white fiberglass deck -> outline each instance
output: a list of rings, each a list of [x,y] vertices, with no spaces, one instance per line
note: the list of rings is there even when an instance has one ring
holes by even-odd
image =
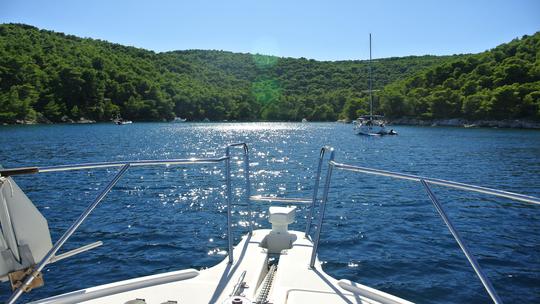
[[[241,293],[246,298],[255,301],[260,286],[268,271],[268,250],[260,246],[265,236],[269,234],[270,230],[254,230],[252,236],[246,235],[234,249],[235,260],[232,265],[225,259],[216,266],[203,270],[184,270],[128,280],[81,290],[35,302],[36,303],[123,303],[140,298],[147,303],[207,303],[225,303],[231,295],[244,270],[246,275],[243,280],[246,284]],[[304,236],[304,232],[288,231],[296,236],[292,248],[280,251],[277,269],[266,303],[411,303],[402,299],[362,285],[343,280],[339,281],[324,273],[318,260],[313,269],[308,266],[312,249],[312,242]]]

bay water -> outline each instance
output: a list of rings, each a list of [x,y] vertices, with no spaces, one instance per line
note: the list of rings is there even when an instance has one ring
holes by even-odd
[[[484,129],[396,126],[399,136],[365,137],[355,135],[351,125],[334,123],[136,123],[121,126],[112,124],[70,125],[0,126],[0,165],[9,168],[24,166],[45,166],[88,162],[199,157],[221,157],[228,143],[245,142],[250,146],[252,194],[311,198],[317,159],[322,145],[335,147],[337,162],[452,180],[540,197],[540,131],[530,130]],[[186,268],[202,269],[213,266],[226,257],[226,229],[225,170],[223,163],[191,166],[133,167],[67,243],[61,252],[97,241],[104,241],[104,246],[48,266],[44,272],[46,286],[23,296],[24,302],[110,282]],[[321,236],[319,256],[327,273],[338,279],[349,279],[419,303],[489,303],[490,299],[419,183],[335,170]],[[487,196],[433,186],[433,190],[504,301],[508,303],[540,303],[540,207]],[[48,220],[53,240],[57,240],[114,175],[117,169],[100,169],[21,176],[14,178]],[[241,149],[232,149],[232,165],[234,197],[233,217],[235,244],[247,230],[247,220]],[[269,204],[253,202],[256,227],[268,228],[267,215]],[[296,222],[289,229],[304,231],[308,206],[299,206]],[[4,283],[0,288],[0,301],[5,300],[11,291]]]

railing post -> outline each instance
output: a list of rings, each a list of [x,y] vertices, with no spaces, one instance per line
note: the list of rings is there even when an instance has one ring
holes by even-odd
[[[329,190],[331,179],[333,168],[334,152],[332,151],[328,162],[328,166],[326,178],[323,193],[321,204],[318,224],[316,233],[313,245],[312,253],[310,261],[310,267],[313,268],[314,266],[319,244],[322,227],[322,223],[324,218],[325,210],[328,197]]]
[[[467,246],[463,241],[461,237],[448,217],[445,211],[425,180],[421,179],[420,182],[424,187],[430,199],[453,236],[481,281],[484,287],[487,291],[489,295],[492,299],[494,303],[502,303],[502,301],[499,297],[489,280],[474,257],[470,252]]]
[[[16,289],[6,303],[10,304],[14,303],[21,295],[23,291],[43,269],[48,264],[50,260],[73,234],[82,223],[97,206],[109,192],[113,188],[130,166],[128,162],[121,168],[109,183],[100,193],[96,198],[79,217],[60,238],[35,267],[30,275],[29,274],[20,287]]]
[[[231,265],[234,260],[233,256],[232,223],[232,191],[231,187],[230,158],[230,148],[229,145],[226,149],[226,180],[227,202],[227,225],[228,247],[228,261]]]
[[[246,182],[246,203],[248,210],[248,214],[249,230],[250,236],[253,232],[253,211],[251,205],[250,199],[251,195],[250,172],[249,151],[247,144],[243,143],[244,153],[244,175]]]
[[[325,146],[321,148],[318,165],[316,175],[314,187],[313,192],[312,202],[310,208],[309,214],[307,220],[306,228],[305,233],[305,237],[308,237],[309,233],[310,233],[312,220],[315,207],[317,200],[320,178],[325,151],[328,149],[333,153],[333,148]]]
[[[249,234],[251,235],[253,231],[253,214],[251,206],[251,186],[250,179],[249,156],[249,151],[247,143],[235,143],[227,146],[226,151],[226,157],[230,157],[230,148],[234,147],[238,147],[242,146],[243,150],[244,173],[244,177],[246,181],[246,205],[248,209],[248,214]],[[230,166],[229,168],[229,177],[230,175]],[[228,163],[230,164],[230,160]]]

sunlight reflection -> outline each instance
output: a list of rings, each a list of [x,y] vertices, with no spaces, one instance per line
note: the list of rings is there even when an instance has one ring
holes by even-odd
[[[295,123],[287,123],[265,122],[249,123],[216,123],[195,125],[194,128],[209,130],[224,131],[266,131],[289,130],[302,130],[307,128],[307,124]]]

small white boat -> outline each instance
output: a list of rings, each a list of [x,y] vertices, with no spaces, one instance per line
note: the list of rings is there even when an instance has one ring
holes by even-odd
[[[303,123],[307,123],[309,121],[305,118],[303,118],[301,122]]]
[[[172,122],[175,123],[183,123],[187,121],[187,118],[185,118],[175,117]]]
[[[457,232],[441,204],[429,187],[433,185],[497,196],[539,206],[540,199],[515,193],[437,179],[369,168],[335,162],[334,151],[329,147],[323,147],[320,151],[313,192],[309,198],[281,198],[273,196],[251,196],[248,147],[243,143],[228,146],[223,156],[214,158],[172,159],[93,163],[47,167],[32,167],[8,169],[0,169],[0,242],[0,282],[10,281],[15,290],[6,303],[15,303],[23,293],[44,285],[42,270],[49,264],[92,249],[103,244],[97,242],[60,254],[59,250],[128,170],[132,166],[143,166],[207,164],[225,164],[225,187],[228,247],[227,256],[222,262],[210,268],[201,270],[189,269],[174,271],[96,286],[32,302],[43,304],[64,303],[127,304],[164,303],[216,303],[235,304],[260,303],[287,304],[310,303],[319,304],[334,303],[411,304],[407,300],[362,284],[335,278],[325,273],[317,255],[325,211],[328,204],[332,172],[337,170],[388,177],[420,183],[477,274],[488,293],[496,304],[501,302],[494,288]],[[10,176],[18,175],[91,169],[120,168],[114,177],[97,196],[81,215],[53,245],[46,220]],[[245,185],[248,229],[238,244],[233,248],[232,194],[230,162],[230,150],[234,147],[244,147],[243,174]],[[287,203],[286,207],[270,206],[269,213],[270,229],[253,229],[254,223],[251,205],[253,201]],[[297,210],[294,204],[308,204],[306,231],[290,231],[287,226],[294,222]],[[323,179],[321,172],[322,164],[329,167]],[[84,274],[79,274],[76,279],[84,281]],[[318,186],[324,178],[324,187]],[[322,197],[317,194],[322,187]]]
[[[121,118],[118,114],[114,120],[113,118],[113,123],[116,123],[114,124],[119,125],[132,124],[132,121],[130,120],[128,120]]]

